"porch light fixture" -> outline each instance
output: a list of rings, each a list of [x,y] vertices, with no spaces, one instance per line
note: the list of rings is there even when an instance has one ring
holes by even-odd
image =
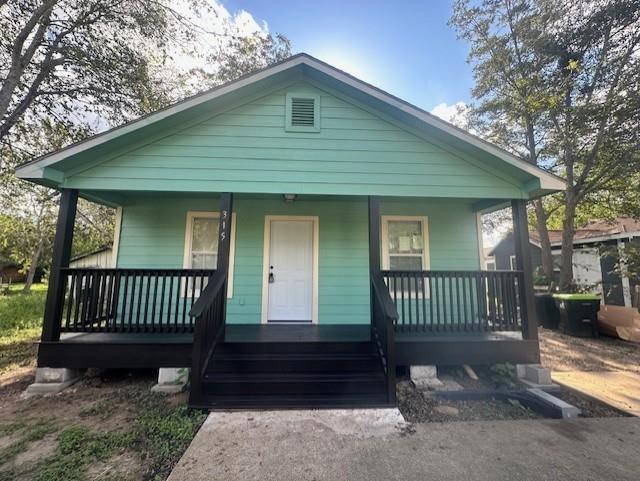
[[[296,194],[283,194],[284,201],[288,203],[290,203],[294,202],[296,198]]]

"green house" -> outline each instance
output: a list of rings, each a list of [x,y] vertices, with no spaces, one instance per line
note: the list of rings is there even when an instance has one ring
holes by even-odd
[[[62,195],[43,333],[37,360],[40,367],[191,367],[191,404],[197,406],[387,405],[395,402],[395,367],[425,364],[478,364],[539,362],[536,321],[533,309],[531,267],[527,251],[526,201],[564,188],[560,179],[410,104],[307,55],[300,55],[25,164],[16,171],[19,177],[60,190]],[[118,208],[113,269],[68,268],[77,196]],[[512,206],[518,250],[517,271],[481,271],[480,213]]]

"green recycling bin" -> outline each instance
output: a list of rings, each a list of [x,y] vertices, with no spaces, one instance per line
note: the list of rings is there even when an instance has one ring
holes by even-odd
[[[592,294],[554,294],[553,296],[560,312],[560,330],[564,333],[578,337],[598,337],[597,316],[600,306],[600,297]]]

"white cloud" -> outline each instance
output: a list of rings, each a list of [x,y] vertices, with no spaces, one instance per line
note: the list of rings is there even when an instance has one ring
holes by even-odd
[[[468,121],[469,106],[463,102],[460,101],[450,105],[444,102],[439,104],[431,110],[431,113],[446,121],[466,130]]]

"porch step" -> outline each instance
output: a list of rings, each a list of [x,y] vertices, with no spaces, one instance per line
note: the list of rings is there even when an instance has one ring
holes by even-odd
[[[225,342],[215,350],[205,371],[202,387],[202,403],[210,407],[317,407],[377,405],[384,405],[386,401],[386,380],[380,359],[373,343],[369,342]]]
[[[229,408],[238,409],[294,408],[298,407],[311,408],[331,408],[335,407],[356,408],[364,406],[371,407],[388,407],[386,394],[377,394],[347,395],[337,396],[333,394],[305,394],[292,395],[219,395],[213,396],[205,395],[201,405],[196,405],[192,407],[219,409]]]
[[[283,394],[288,395],[333,393],[334,394],[374,394],[383,390],[384,376],[372,373],[272,373],[255,373],[227,374],[213,373],[205,375],[205,387],[204,392],[208,394],[244,394],[248,395],[259,394]]]
[[[289,342],[230,342],[226,341],[216,349],[216,354],[226,353],[241,354],[268,354],[272,355],[293,354],[317,354],[322,355],[339,354],[364,354],[377,355],[375,347],[373,343],[369,341],[346,341],[342,342],[338,341],[322,342],[297,342],[293,341]]]
[[[373,354],[364,353],[340,354],[307,353],[303,354],[295,353],[290,354],[282,353],[273,354],[259,353],[215,353],[209,366],[208,372],[217,373],[234,372],[238,373],[273,372],[281,373],[290,372],[302,372],[306,373],[317,372],[339,372],[343,371],[364,372],[376,371],[380,362],[379,357]]]

